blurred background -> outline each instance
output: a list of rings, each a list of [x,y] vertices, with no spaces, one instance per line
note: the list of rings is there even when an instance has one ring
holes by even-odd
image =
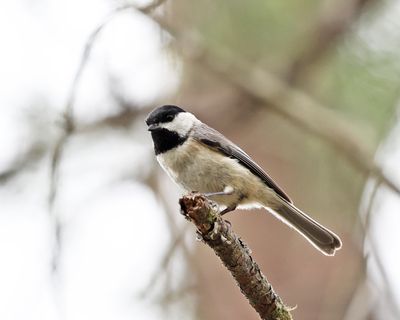
[[[300,236],[262,210],[229,213],[226,217],[252,250],[253,256],[285,303],[296,308],[293,312],[295,319],[400,319],[400,112],[400,3],[394,0],[212,1],[167,0],[126,2],[111,0],[13,0],[0,3],[0,147],[0,319],[76,320],[81,319],[259,319],[210,248],[196,241],[195,229],[179,215],[178,200],[181,192],[161,170],[156,162],[144,120],[149,111],[162,104],[179,104],[237,143],[273,176],[299,207],[341,236],[344,245],[334,258],[321,255]]]

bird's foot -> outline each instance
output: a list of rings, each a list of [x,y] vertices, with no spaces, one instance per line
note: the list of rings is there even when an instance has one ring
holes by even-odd
[[[231,205],[226,208],[220,212],[221,217],[222,216],[227,213],[236,209],[237,205],[236,204],[232,204],[234,205]]]

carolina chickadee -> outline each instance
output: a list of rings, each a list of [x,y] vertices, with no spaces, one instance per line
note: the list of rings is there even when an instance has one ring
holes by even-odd
[[[176,106],[166,105],[153,110],[145,120],[153,140],[155,153],[159,163],[172,179],[187,191],[197,191],[205,194],[209,198],[225,208],[220,214],[224,214],[237,208],[244,209],[263,207],[304,236],[312,245],[326,255],[334,255],[335,251],[341,248],[341,240],[336,234],[321,225],[294,206],[288,195],[274,182],[272,178],[241,149],[221,134],[200,121],[192,114]]]

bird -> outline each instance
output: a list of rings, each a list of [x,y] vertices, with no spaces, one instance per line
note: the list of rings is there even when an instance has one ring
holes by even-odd
[[[145,121],[151,134],[156,158],[159,164],[174,182],[187,192],[195,191],[203,194],[209,199],[217,203],[222,208],[221,215],[225,214],[236,209],[264,208],[276,217],[297,231],[317,249],[322,253],[330,257],[343,246],[340,238],[333,232],[316,221],[296,207],[288,195],[251,157],[235,144],[219,132],[202,122],[193,114],[175,105],[163,105],[150,112]]]

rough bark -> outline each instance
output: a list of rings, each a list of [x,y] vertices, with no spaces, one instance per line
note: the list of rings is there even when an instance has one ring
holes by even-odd
[[[216,206],[202,195],[197,193],[193,193],[179,199],[182,212],[187,219],[195,224],[198,234],[205,243],[214,250],[221,260],[223,264],[230,272],[236,281],[241,291],[248,300],[252,306],[264,320],[287,320],[292,319],[289,309],[275,292],[265,276],[263,275],[258,266],[251,256],[251,252],[247,245],[234,233],[229,222],[222,219]]]

